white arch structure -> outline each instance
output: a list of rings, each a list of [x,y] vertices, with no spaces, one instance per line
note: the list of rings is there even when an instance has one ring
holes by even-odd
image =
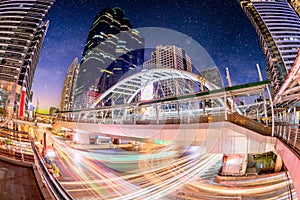
[[[208,81],[205,77],[186,71],[170,68],[155,68],[153,69],[143,70],[126,78],[125,78],[110,88],[95,100],[94,104],[92,106],[94,109],[104,98],[114,95],[122,95],[123,99],[125,99],[125,103],[131,103],[134,98],[146,85],[155,83],[156,82],[169,79],[182,79],[191,80],[202,84],[210,90],[215,90],[221,88]],[[225,102],[221,102],[222,104]]]

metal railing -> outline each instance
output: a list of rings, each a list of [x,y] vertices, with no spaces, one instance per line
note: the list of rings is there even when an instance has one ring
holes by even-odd
[[[37,169],[42,178],[42,179],[45,183],[48,190],[55,198],[55,199],[62,200],[70,200],[74,199],[72,197],[64,188],[54,176],[50,174],[44,163],[44,159],[40,156],[36,147],[33,140],[31,140],[31,143],[35,158],[36,162]]]
[[[5,157],[20,161],[31,162],[33,163],[34,161],[34,156],[31,154],[27,154],[11,150],[0,148],[0,155]]]
[[[3,127],[0,127],[0,155],[7,158],[13,159],[19,161],[24,161],[33,163],[34,162],[34,158],[30,143],[28,137],[28,133],[14,130]]]
[[[62,200],[60,199],[66,200],[73,199],[65,190],[55,177],[48,172],[48,170],[44,164],[44,159],[40,155],[37,150],[33,140],[28,133],[10,129],[4,127],[0,127],[0,141],[5,142],[10,144],[5,144],[0,147],[0,156],[23,162],[24,161],[32,163],[35,163],[39,173],[41,176],[48,190],[52,195],[56,199]],[[26,148],[23,146],[26,145]]]
[[[123,118],[117,119],[107,118],[104,122],[99,119],[93,120],[88,120],[78,121],[81,123],[86,123],[109,124],[137,124],[141,125],[152,124],[184,124],[203,123],[218,122],[222,122],[227,121],[237,125],[253,131],[266,136],[272,136],[272,129],[271,127],[252,119],[242,115],[228,111],[226,111],[226,115],[224,110],[220,110],[219,112],[208,113],[204,114],[194,113],[188,115],[186,114],[179,113],[173,116],[166,116],[164,117],[160,116],[156,119],[154,118],[145,118],[142,116],[137,116],[127,117],[127,119],[121,119]]]
[[[272,134],[272,128],[259,122],[244,116],[240,115],[237,113],[228,113],[227,116],[227,121],[243,127],[248,129],[266,136],[271,136]]]
[[[300,125],[298,124],[293,124],[282,122],[278,122],[275,124],[274,135],[275,136],[290,146],[293,150],[297,152],[300,157]]]

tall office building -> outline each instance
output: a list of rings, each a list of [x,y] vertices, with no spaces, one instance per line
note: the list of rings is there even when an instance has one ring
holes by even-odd
[[[48,21],[44,22],[43,19],[55,0],[21,1],[23,0],[1,0],[0,3],[0,79],[0,108],[5,110],[6,114],[11,117],[14,111],[18,111],[20,117],[23,117],[25,107],[27,107],[32,99],[32,93],[31,88],[43,41],[49,24]]]
[[[300,0],[288,0],[288,1],[290,4],[294,9],[298,15],[299,17],[300,15]]]
[[[67,111],[72,110],[73,94],[73,93],[75,89],[75,84],[76,78],[78,74],[78,69],[79,67],[78,62],[78,58],[76,57],[73,61],[71,65],[69,66],[64,83],[61,97],[60,110],[63,111]]]
[[[138,66],[143,64],[144,56],[144,39],[140,36],[138,31],[134,30],[128,19],[124,18],[124,11],[119,8],[104,8],[95,18],[89,33],[85,46],[79,70],[74,97],[74,109],[81,109],[90,107],[92,105],[95,98],[104,92],[131,71],[136,69]]]
[[[208,67],[210,68],[205,68],[201,69],[199,73],[206,78],[209,82],[213,83],[217,86],[221,88],[222,88],[222,82],[220,73],[217,67],[212,67],[214,68]]]
[[[285,79],[296,57],[300,44],[300,21],[298,16],[288,3],[286,0],[238,0],[238,1],[252,23],[257,33],[268,65],[266,70],[268,77],[271,82],[271,89],[273,96],[277,92]]]
[[[155,51],[153,51],[151,55],[151,59],[143,64],[143,69],[164,68],[170,68],[192,72],[192,67],[191,58],[185,53],[184,49],[173,46],[162,46],[157,46]],[[194,91],[193,82],[189,80],[187,81],[183,79],[170,79],[168,80],[162,80],[156,85],[154,89],[155,91],[154,98],[157,98],[173,96],[178,96],[190,93]]]

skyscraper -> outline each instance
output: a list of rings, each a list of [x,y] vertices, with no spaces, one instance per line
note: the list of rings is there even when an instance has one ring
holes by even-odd
[[[93,104],[92,98],[95,98],[112,86],[120,79],[143,63],[144,57],[144,39],[140,36],[138,31],[134,30],[128,19],[124,18],[124,11],[119,8],[104,8],[95,18],[89,33],[85,46],[79,70],[76,86],[74,100],[74,109],[81,109],[86,108]]]
[[[43,22],[43,19],[55,0],[24,1],[16,0],[2,0],[0,3],[0,81],[0,107],[5,110],[7,115],[11,116],[14,110],[19,112],[19,116],[23,117],[25,108],[28,105],[32,98],[31,88],[37,63],[38,63],[39,58],[42,45],[49,22]]]
[[[300,1],[298,0],[288,0],[288,1],[290,4],[294,9],[298,15],[299,17],[300,15]]]
[[[151,55],[151,59],[143,64],[143,69],[164,68],[170,68],[187,71],[192,72],[192,67],[191,58],[186,54],[184,49],[173,46],[162,46],[157,46],[155,51],[153,51]],[[167,80],[161,80],[157,85],[155,91],[154,97],[157,98],[173,96],[178,96],[189,93],[193,92],[194,87],[192,81],[186,81],[182,79],[171,79]]]
[[[75,81],[78,74],[78,69],[79,67],[78,62],[78,58],[76,57],[73,61],[71,65],[69,66],[64,83],[61,98],[60,109],[61,111],[65,111],[72,110],[73,94],[75,87]]]
[[[285,79],[296,57],[300,44],[300,21],[298,16],[288,3],[286,0],[274,0],[270,1],[264,0],[238,0],[238,1],[252,23],[257,33],[268,65],[266,70],[268,77],[271,82],[271,90],[273,95],[277,92]]]
[[[212,67],[214,68],[208,67],[210,68],[204,68],[200,70],[200,74],[206,78],[209,82],[213,83],[217,86],[221,88],[222,88],[222,82],[220,73],[217,67]]]

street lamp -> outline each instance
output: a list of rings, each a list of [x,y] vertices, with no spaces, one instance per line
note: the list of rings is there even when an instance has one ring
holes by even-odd
[[[16,128],[18,128],[17,126],[18,114],[19,109],[18,111],[19,105],[18,101],[16,104],[15,102],[16,107],[15,120],[15,130],[19,130]]]

